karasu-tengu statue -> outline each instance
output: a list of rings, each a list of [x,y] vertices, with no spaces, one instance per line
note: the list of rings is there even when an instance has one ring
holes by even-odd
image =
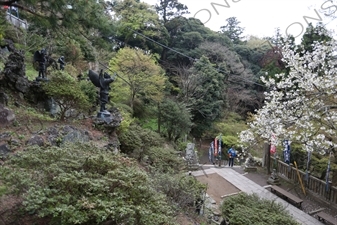
[[[46,55],[46,51],[47,50],[43,49],[39,51],[36,51],[34,54],[34,63],[37,62],[38,62],[39,66],[39,70],[38,77],[35,79],[38,81],[42,80],[46,80],[47,78],[45,77],[46,69],[46,61],[47,63]]]
[[[100,71],[99,75],[93,71],[89,69],[89,77],[91,81],[95,86],[100,88],[100,98],[99,96],[100,104],[100,111],[97,115],[98,118],[103,118],[110,117],[111,113],[107,110],[106,109],[106,104],[107,104],[109,100],[109,96],[110,84],[111,83],[115,80],[116,74],[112,77],[107,73],[102,70]]]

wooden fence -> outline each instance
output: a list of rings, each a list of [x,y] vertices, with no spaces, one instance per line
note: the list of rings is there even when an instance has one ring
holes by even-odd
[[[298,170],[300,171],[298,171],[302,180],[302,182],[306,189],[310,191],[315,194],[325,198],[328,201],[337,204],[337,187],[333,187],[330,182],[327,189],[326,184],[326,182],[310,175],[307,176],[305,172]],[[285,178],[291,181],[291,182],[300,184],[296,168],[283,162],[277,159],[276,164],[276,169],[280,178]],[[276,162],[272,158],[271,160],[275,162],[270,162],[272,163]]]

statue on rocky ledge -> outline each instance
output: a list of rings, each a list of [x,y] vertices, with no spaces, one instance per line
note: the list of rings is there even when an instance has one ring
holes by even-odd
[[[34,62],[38,62],[39,66],[39,70],[38,77],[35,79],[38,81],[42,80],[46,80],[47,78],[45,77],[46,73],[46,64],[47,60],[46,55],[46,51],[47,50],[43,49],[39,51],[36,51],[34,54]]]
[[[58,60],[59,65],[60,63],[60,70],[64,70],[66,64],[64,58],[64,56],[61,56]]]
[[[100,88],[100,98],[99,96],[100,104],[100,111],[97,116],[99,118],[105,119],[109,117],[111,117],[111,113],[107,110],[106,109],[106,104],[107,104],[109,100],[109,96],[110,84],[111,83],[115,80],[116,74],[112,77],[107,73],[102,70],[100,71],[99,75],[93,71],[89,69],[89,77],[91,81],[95,86]]]

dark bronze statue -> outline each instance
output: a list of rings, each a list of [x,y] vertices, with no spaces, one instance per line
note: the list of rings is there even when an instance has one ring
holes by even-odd
[[[100,111],[97,116],[101,118],[108,117],[111,115],[109,111],[106,110],[106,105],[109,101],[109,97],[110,83],[112,83],[115,79],[116,74],[112,77],[107,73],[102,70],[101,70],[99,75],[93,71],[91,70],[89,70],[89,77],[91,81],[95,86],[100,88],[100,98],[99,96],[100,104]]]
[[[60,64],[60,70],[64,70],[64,68],[66,64],[64,60],[64,56],[62,56],[58,59],[58,63]]]
[[[36,51],[34,54],[34,62],[38,62],[39,66],[39,71],[37,80],[45,79],[46,67],[47,58],[46,55],[46,51],[47,50],[43,49],[39,51]]]

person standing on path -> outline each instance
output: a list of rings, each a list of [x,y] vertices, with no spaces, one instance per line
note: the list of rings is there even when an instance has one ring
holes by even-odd
[[[228,165],[229,167],[233,167],[234,163],[234,159],[236,156],[236,152],[234,146],[232,146],[228,151],[229,164]]]

